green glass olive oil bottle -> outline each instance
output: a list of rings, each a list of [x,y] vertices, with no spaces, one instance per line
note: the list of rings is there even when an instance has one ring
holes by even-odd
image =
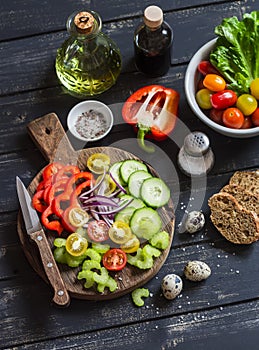
[[[57,51],[56,61],[55,65],[58,78],[68,92],[77,97],[82,98],[99,94],[107,90],[114,85],[121,71],[121,55],[119,49],[113,40],[101,31],[102,23],[100,16],[95,11],[82,11],[72,14],[67,21],[67,29],[70,34],[69,37]]]

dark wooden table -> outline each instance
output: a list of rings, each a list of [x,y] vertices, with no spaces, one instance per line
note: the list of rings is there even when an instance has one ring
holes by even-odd
[[[147,78],[135,70],[133,58],[133,31],[141,19],[143,9],[150,4],[148,0],[140,1],[113,0],[83,1],[64,0],[48,1],[24,0],[16,1],[0,0],[0,97],[1,101],[0,122],[0,186],[1,190],[0,205],[0,313],[1,317],[0,338],[0,349],[155,349],[244,349],[258,349],[259,305],[259,244],[239,246],[227,242],[213,227],[209,219],[208,198],[226,184],[235,170],[258,168],[259,162],[258,149],[259,137],[241,140],[229,138],[214,132],[196,118],[188,106],[184,91],[184,76],[189,61],[198,48],[214,37],[214,28],[223,18],[235,15],[239,18],[246,12],[258,9],[258,2],[253,0],[239,1],[187,0],[178,1],[159,0],[155,3],[163,8],[166,21],[173,27],[174,33],[172,63],[168,75],[155,79]],[[54,61],[57,49],[67,36],[65,25],[67,17],[73,12],[82,8],[96,10],[103,18],[103,31],[111,36],[121,49],[123,64],[122,72],[115,86],[96,98],[109,105],[122,103],[135,90],[145,85],[156,83],[173,88],[181,94],[179,116],[190,131],[201,130],[209,136],[216,160],[215,164],[205,183],[193,182],[178,170],[176,159],[184,135],[177,135],[157,145],[169,158],[178,176],[167,181],[178,184],[179,194],[176,204],[176,220],[174,240],[169,257],[157,275],[145,285],[152,293],[142,308],[134,307],[129,294],[114,300],[98,302],[74,299],[67,309],[59,309],[51,304],[52,290],[36,273],[28,262],[22,249],[17,232],[18,203],[15,185],[15,178],[17,174],[27,186],[47,162],[27,134],[26,125],[31,121],[50,112],[56,112],[65,130],[67,113],[79,100],[64,93],[57,79],[54,68]],[[188,260],[203,260],[211,266],[212,274],[208,280],[200,283],[189,282],[183,277],[184,287],[181,295],[173,301],[168,301],[162,297],[160,287],[162,279],[168,272],[183,275],[183,269]],[[178,228],[191,195],[194,200],[193,209],[203,209],[206,219],[206,227],[195,235],[180,234]],[[109,146],[129,137],[135,142],[135,134],[131,127],[121,122],[121,116],[117,115],[116,123],[110,134],[96,145]],[[194,201],[201,191],[204,195],[202,202]]]

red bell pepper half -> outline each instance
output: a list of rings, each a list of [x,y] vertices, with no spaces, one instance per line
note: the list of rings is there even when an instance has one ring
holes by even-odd
[[[178,92],[170,88],[159,85],[148,85],[136,91],[127,99],[122,108],[122,117],[127,123],[137,128],[138,135],[137,135],[140,146],[147,152],[154,152],[154,147],[145,145],[144,138],[146,135],[155,140],[160,141],[165,139],[175,127],[178,111],[180,96]]]

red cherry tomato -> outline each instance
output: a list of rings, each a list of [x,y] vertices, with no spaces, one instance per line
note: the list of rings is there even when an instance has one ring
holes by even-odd
[[[125,266],[127,262],[127,258],[126,254],[123,250],[116,248],[115,248],[108,250],[104,255],[102,260],[104,267],[108,270],[117,271],[122,270]]]
[[[259,106],[253,113],[251,116],[251,120],[254,126],[259,126]]]
[[[95,242],[101,242],[109,239],[109,232],[108,234],[109,228],[105,221],[101,220],[95,220],[90,222],[89,221],[87,231],[89,239]]]
[[[237,99],[237,96],[235,92],[231,90],[225,90],[214,93],[211,97],[211,103],[214,108],[219,109],[225,109],[232,106],[236,103]]]
[[[219,74],[218,70],[208,61],[201,61],[198,66],[198,69],[200,73],[204,75],[211,74]]]
[[[244,122],[241,128],[244,129],[248,129],[253,127],[253,124],[251,119],[250,116],[248,116],[244,118]]]
[[[216,74],[207,74],[204,79],[203,81],[203,85],[208,89],[216,92],[224,90],[226,86],[226,81],[220,76]]]
[[[222,119],[224,110],[223,110],[212,108],[210,111],[209,115],[210,119],[218,124],[221,124],[222,126],[223,122]]]
[[[244,116],[242,112],[237,108],[235,107],[231,107],[233,108],[228,108],[224,111],[222,120],[223,120],[224,125],[230,128],[239,129],[241,128],[244,123]]]

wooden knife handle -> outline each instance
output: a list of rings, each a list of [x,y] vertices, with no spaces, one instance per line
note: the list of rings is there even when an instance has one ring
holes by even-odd
[[[49,281],[52,286],[54,290],[54,294],[53,301],[56,304],[60,306],[68,306],[70,302],[70,297],[67,291],[60,273],[52,252],[43,229],[30,234],[31,239],[37,244],[41,257],[44,269]]]
[[[65,131],[59,119],[55,113],[50,113],[45,115],[30,122],[27,126],[28,133],[29,133],[35,144],[39,149],[47,161],[51,162],[55,161],[62,162],[66,164],[76,164],[77,160],[77,155],[69,140]]]

